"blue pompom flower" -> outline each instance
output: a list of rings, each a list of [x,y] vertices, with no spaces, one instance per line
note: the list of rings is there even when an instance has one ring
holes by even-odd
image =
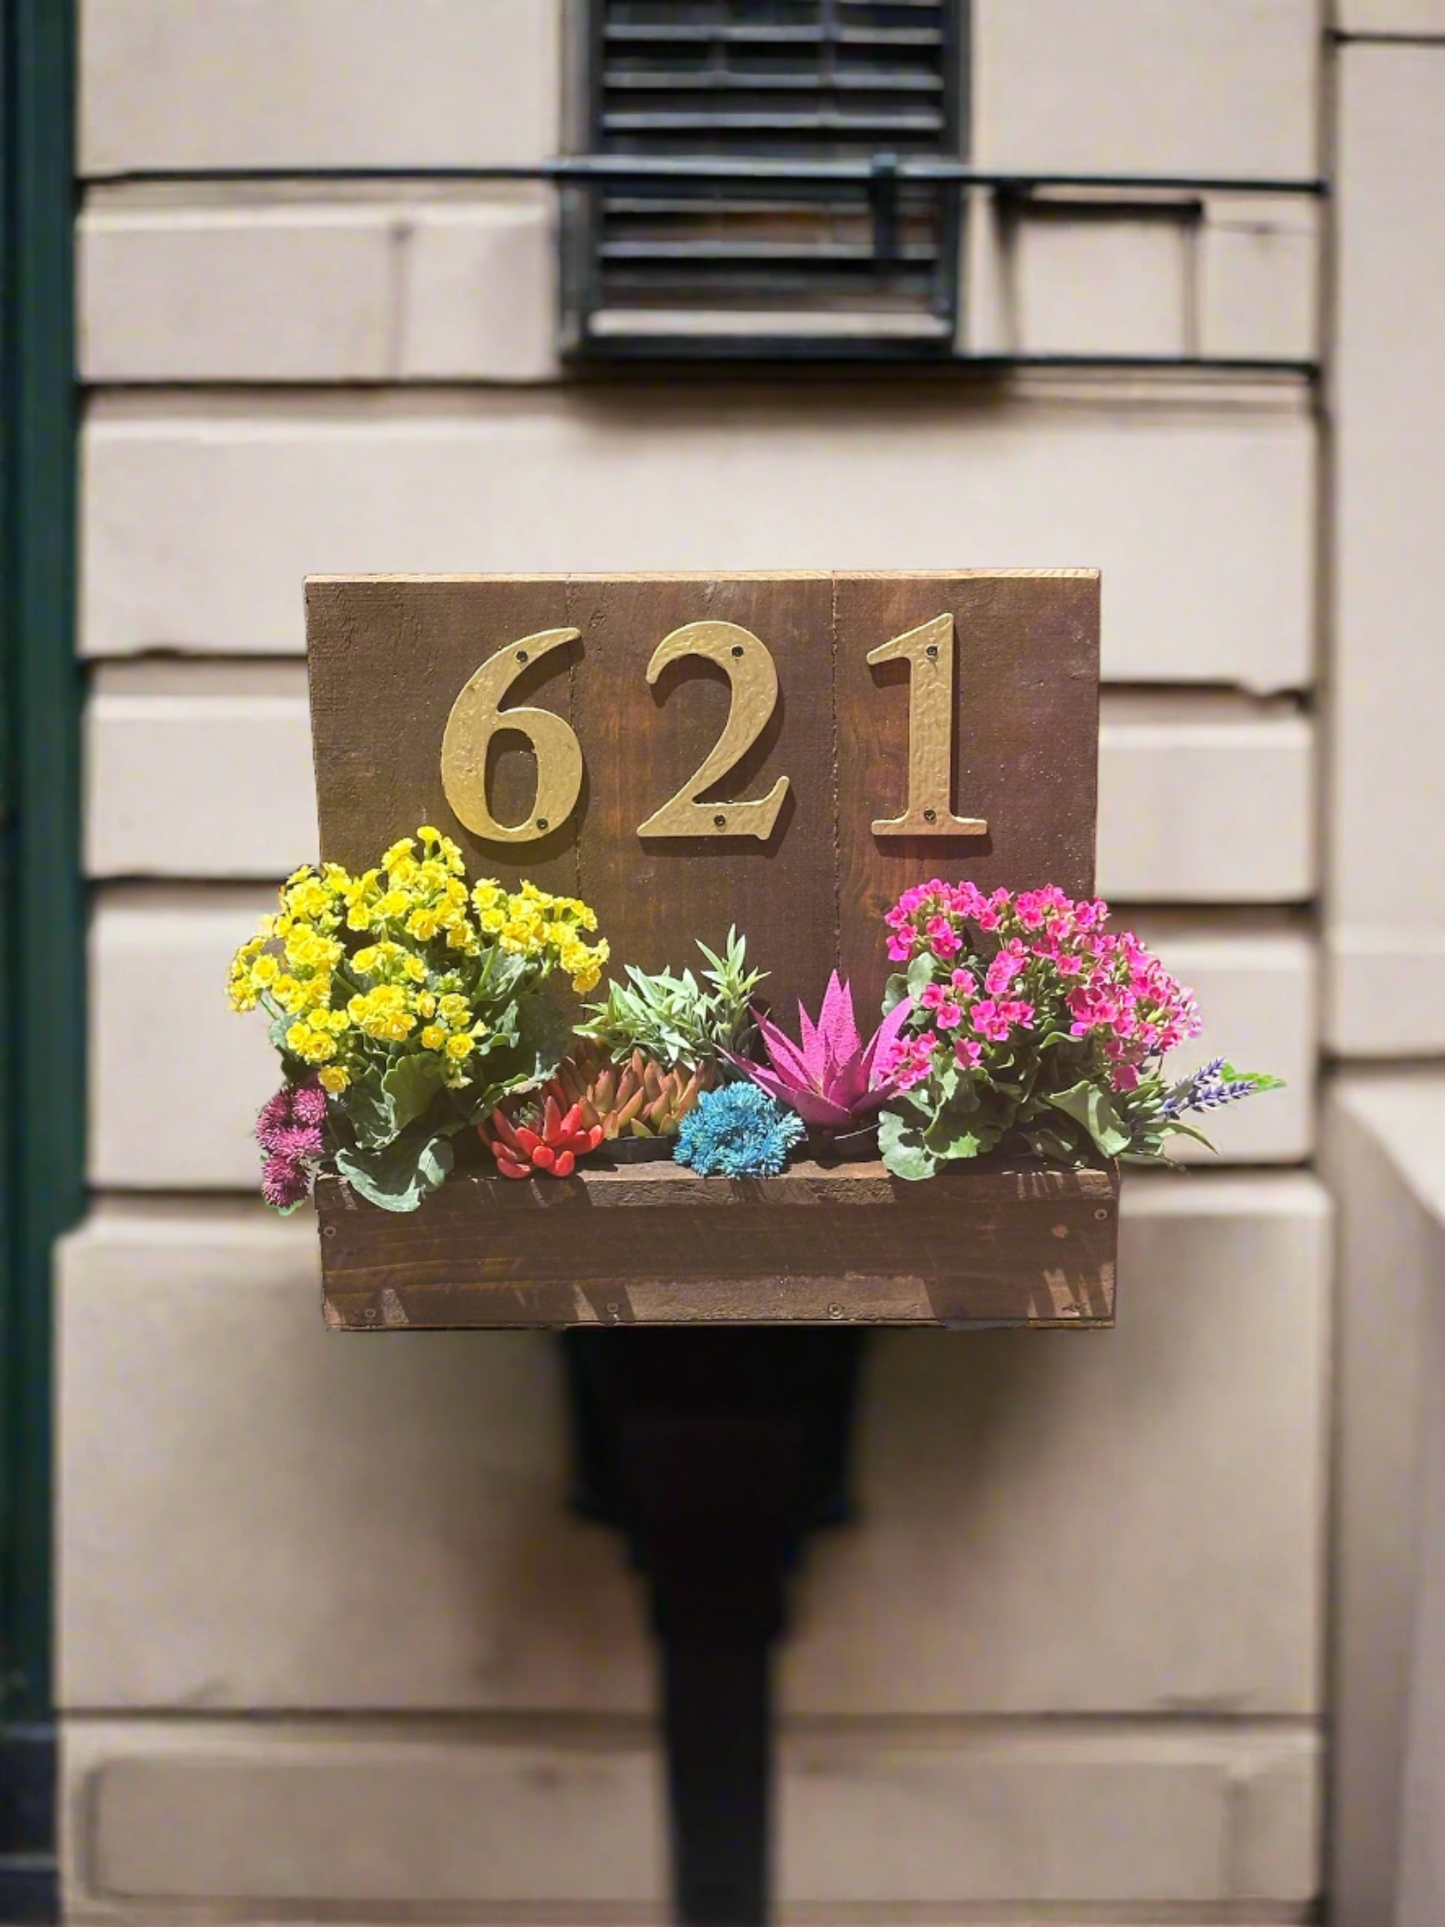
[[[701,1094],[696,1104],[680,1123],[674,1159],[705,1176],[719,1175],[731,1178],[775,1177],[783,1170],[789,1149],[806,1135],[802,1118],[784,1108],[762,1089],[748,1082],[738,1082]]]

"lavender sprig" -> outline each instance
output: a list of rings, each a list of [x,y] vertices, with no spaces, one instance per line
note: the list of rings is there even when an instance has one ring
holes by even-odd
[[[1186,1111],[1205,1111],[1217,1108],[1263,1090],[1280,1087],[1280,1080],[1260,1074],[1238,1073],[1224,1057],[1212,1060],[1175,1085],[1159,1110],[1161,1119],[1177,1119]]]

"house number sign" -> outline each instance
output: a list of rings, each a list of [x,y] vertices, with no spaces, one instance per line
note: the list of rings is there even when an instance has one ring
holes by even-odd
[[[471,875],[578,897],[594,907],[613,957],[652,971],[690,965],[694,936],[716,947],[734,924],[771,971],[770,994],[817,1003],[835,967],[852,981],[858,1010],[880,1003],[890,967],[883,915],[904,889],[934,875],[1023,890],[1053,882],[1076,898],[1093,888],[1100,581],[1091,569],[312,577],[307,586],[308,665],[322,858],[356,871],[417,824],[435,824],[458,842]]]
[[[539,841],[558,829],[577,810],[584,779],[583,752],[571,724],[554,712],[524,705],[502,710],[503,696],[529,667],[582,638],[578,628],[558,628],[527,636],[496,651],[470,678],[453,705],[442,740],[441,773],[444,795],[459,821],[479,839],[507,845]],[[700,620],[676,628],[657,645],[645,672],[651,686],[668,666],[694,656],[721,668],[730,687],[730,705],[723,729],[707,756],[680,789],[636,826],[639,838],[753,838],[763,843],[774,833],[791,781],[780,774],[765,797],[721,803],[704,800],[763,735],[778,702],[779,682],[773,656],[758,636],[732,621]],[[907,806],[901,815],[872,821],[875,836],[985,836],[987,820],[955,815],[951,802],[954,731],[955,627],[953,614],[944,613],[868,651],[868,664],[902,661],[910,670]],[[487,763],[492,740],[503,729],[524,736],[536,761],[536,796],[528,816],[514,825],[498,822],[488,800]]]

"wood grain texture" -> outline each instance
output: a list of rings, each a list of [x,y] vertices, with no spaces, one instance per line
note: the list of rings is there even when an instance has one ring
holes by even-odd
[[[577,824],[574,817],[546,837],[519,846],[480,841],[461,825],[445,800],[440,755],[448,717],[460,692],[488,657],[519,638],[567,626],[565,577],[485,578],[313,578],[307,582],[307,640],[313,741],[322,857],[358,870],[374,863],[392,842],[430,821],[456,839],[467,858],[469,878],[495,876],[513,886],[524,876],[565,895],[577,892]],[[516,733],[499,735],[491,760],[489,791],[497,821],[510,824],[527,816],[534,792],[536,763]],[[512,685],[506,701],[546,709],[570,720],[576,644],[551,653]]]
[[[700,1178],[673,1165],[584,1170],[571,1180],[508,1181],[474,1169],[456,1174],[411,1217],[388,1216],[328,1177],[317,1186],[326,1318],[335,1328],[359,1330],[626,1324],[775,1324],[860,1322],[968,1328],[1000,1325],[1097,1326],[1113,1323],[1119,1177],[1115,1168],[1072,1171],[1031,1161],[987,1160],[914,1186],[892,1178],[878,1163],[827,1168],[802,1163],[778,1179],[740,1182]]]
[[[838,846],[841,967],[853,982],[860,1010],[877,1004],[888,972],[881,917],[904,888],[935,875],[1016,889],[1055,883],[1073,896],[1093,888],[1098,734],[1099,579],[1096,572],[973,572],[932,574],[839,574],[835,576],[834,638],[838,773]],[[909,694],[907,664],[868,665],[869,651],[943,614],[953,614],[957,639],[952,803],[959,816],[985,818],[989,834],[918,838],[873,835],[873,820],[901,814],[908,796]]]
[[[792,997],[820,998],[836,952],[832,688],[832,587],[826,574],[786,576],[571,578],[567,620],[582,631],[573,718],[586,756],[588,776],[580,843],[580,894],[596,908],[615,957],[651,969],[697,963],[694,937],[718,948],[732,923],[748,936],[750,956],[771,971],[766,990],[790,1008]],[[665,669],[653,686],[645,678],[656,645],[684,625],[707,620],[734,623],[758,637],[773,657],[780,685],[776,707],[760,738],[715,793],[723,799],[765,797],[781,775],[791,783],[771,837],[654,839],[639,836],[637,828],[687,781],[718,740],[729,712],[729,684],[716,665],[694,658]]]

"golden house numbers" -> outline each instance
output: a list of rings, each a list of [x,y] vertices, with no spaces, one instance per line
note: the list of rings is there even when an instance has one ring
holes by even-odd
[[[525,706],[501,709],[507,690],[537,661],[581,637],[577,628],[559,628],[528,636],[495,652],[471,677],[453,704],[442,742],[441,773],[445,797],[460,822],[478,838],[508,845],[537,841],[558,829],[577,807],[583,780],[583,750],[569,722],[551,711]],[[772,833],[789,790],[789,778],[780,776],[767,796],[752,800],[704,801],[762,735],[776,706],[779,684],[773,657],[758,636],[729,621],[703,620],[679,627],[658,644],[645,675],[652,685],[671,664],[695,656],[721,667],[730,685],[730,713],[714,747],[686,783],[638,826],[637,835],[649,838],[751,838],[765,842]],[[952,806],[955,652],[954,617],[946,613],[872,649],[866,658],[871,665],[903,660],[910,666],[908,788],[903,814],[871,823],[874,835],[919,837],[987,834],[986,820],[955,815]],[[502,730],[525,736],[536,759],[536,795],[527,819],[511,826],[497,822],[488,803],[486,773],[491,739]]]

